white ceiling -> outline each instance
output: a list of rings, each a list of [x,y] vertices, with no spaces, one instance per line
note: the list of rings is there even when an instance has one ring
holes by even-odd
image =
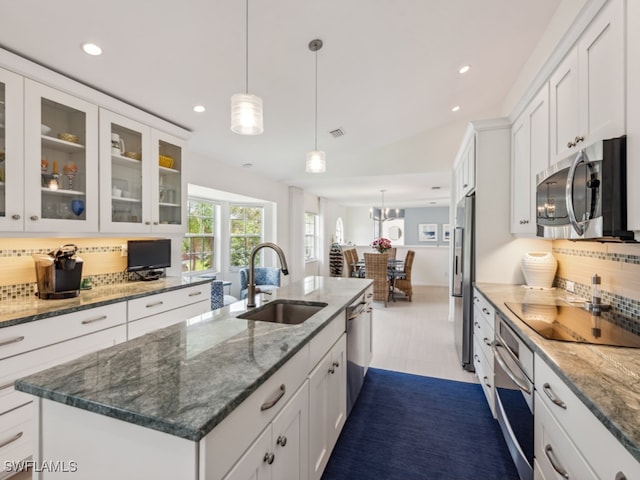
[[[433,202],[446,205],[449,194],[449,171],[467,121],[501,113],[502,103],[561,0],[249,0],[249,92],[263,97],[265,133],[256,137],[239,136],[229,130],[229,98],[245,89],[245,2],[241,0],[129,0],[44,2],[40,0],[5,1],[0,8],[0,45],[192,130],[191,150],[237,166],[252,162],[252,171],[350,206],[370,205],[380,199],[380,189],[387,189],[385,203],[395,207],[426,206]],[[326,151],[328,165],[326,174],[305,174],[305,153],[314,148],[314,95],[315,55],[307,47],[313,38],[321,38],[325,45],[318,53],[318,148]],[[84,41],[92,41],[103,47],[103,56],[89,57],[79,49]],[[340,126],[346,135],[335,140],[328,132]],[[464,63],[473,67],[465,76],[456,73]],[[199,115],[191,109],[198,104],[206,105],[207,111]],[[454,105],[461,105],[459,113],[450,112]],[[455,131],[453,138],[438,134]]]

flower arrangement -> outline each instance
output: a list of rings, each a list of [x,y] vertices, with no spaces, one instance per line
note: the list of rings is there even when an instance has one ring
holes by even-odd
[[[383,253],[390,249],[392,245],[390,240],[386,238],[382,237],[376,239],[372,242],[371,246],[380,253]]]

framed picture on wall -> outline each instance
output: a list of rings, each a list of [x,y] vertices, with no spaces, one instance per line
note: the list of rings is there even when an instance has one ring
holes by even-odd
[[[418,241],[423,242],[436,242],[438,239],[438,224],[418,224]]]
[[[451,225],[449,224],[443,224],[442,227],[442,235],[443,241],[450,241],[451,233]]]

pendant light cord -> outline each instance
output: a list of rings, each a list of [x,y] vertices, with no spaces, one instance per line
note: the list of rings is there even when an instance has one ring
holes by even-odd
[[[315,150],[318,151],[317,144],[317,129],[318,107],[318,52],[316,49],[315,56]]]
[[[248,45],[249,39],[248,26],[249,28],[249,17],[248,0],[246,0],[246,13],[245,11],[246,16],[245,45],[246,50],[245,61],[246,83],[246,94],[249,94],[248,83],[249,74],[248,72],[248,68],[249,60],[248,62],[249,49]]]

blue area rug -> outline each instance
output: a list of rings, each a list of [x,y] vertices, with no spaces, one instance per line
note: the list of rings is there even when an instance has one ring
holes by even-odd
[[[323,480],[494,480],[518,480],[518,476],[497,422],[493,419],[480,385],[419,376],[376,369],[369,369],[361,394],[347,421],[323,475]]]

